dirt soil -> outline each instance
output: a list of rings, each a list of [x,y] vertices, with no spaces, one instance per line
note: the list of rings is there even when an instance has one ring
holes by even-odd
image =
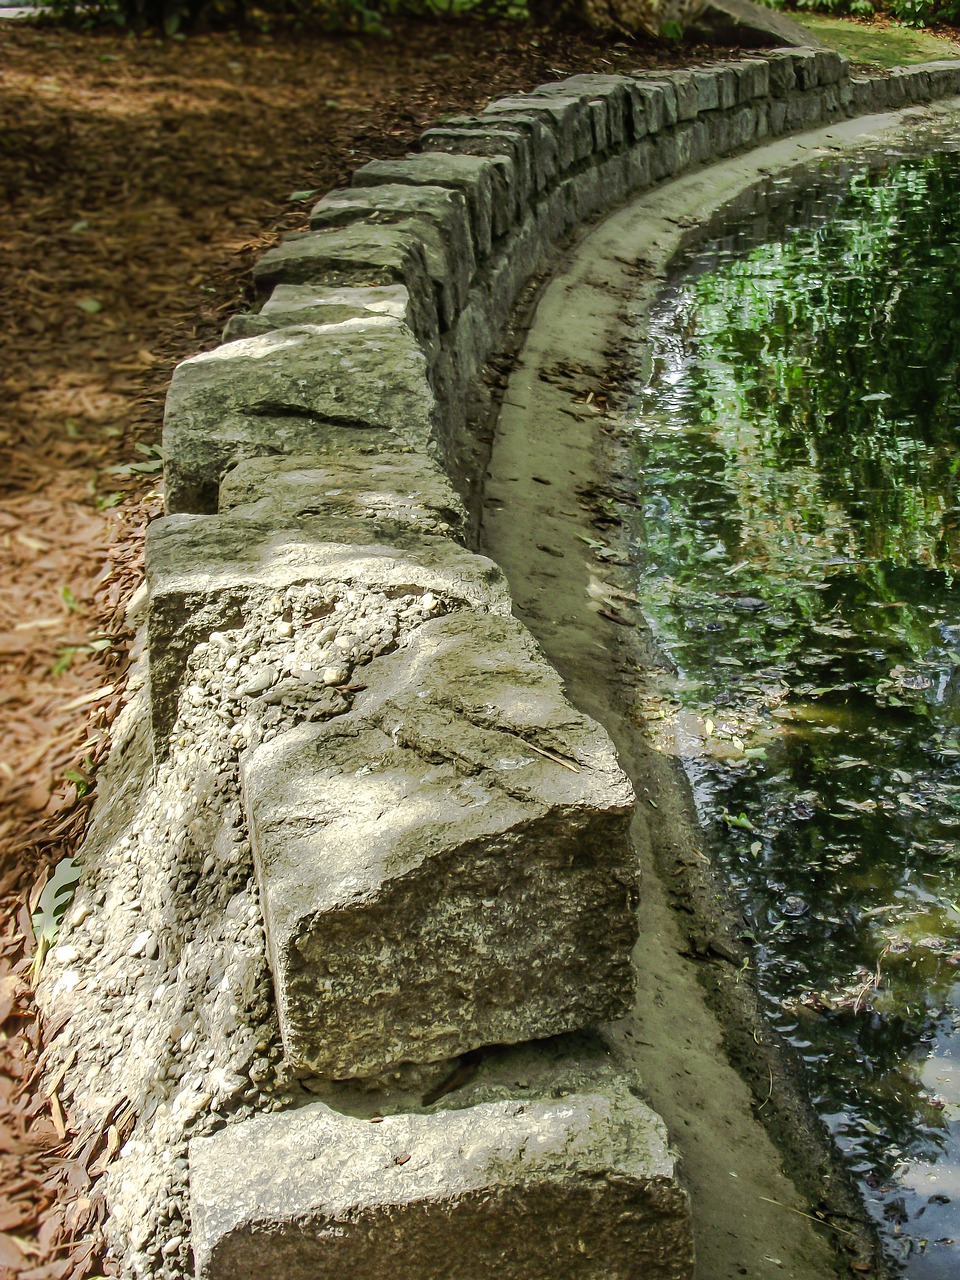
[[[0,1278],[84,1277],[101,1270],[99,1225],[105,1212],[95,1176],[122,1140],[122,1132],[76,1135],[57,1100],[55,1080],[40,1088],[45,1033],[30,999],[35,943],[29,917],[51,868],[78,848],[123,686],[131,639],[123,608],[140,580],[143,529],[161,510],[158,445],[165,388],[177,361],[216,344],[225,318],[249,299],[251,263],[283,230],[304,225],[312,194],[346,183],[352,170],[371,158],[403,154],[422,129],[446,112],[481,107],[491,98],[576,72],[673,65],[728,51],[673,50],[495,25],[403,25],[390,41],[326,37],[206,36],[182,41],[38,29],[18,21],[0,24],[0,275],[11,310],[0,334],[0,534],[4,563],[0,592],[0,1182]]]

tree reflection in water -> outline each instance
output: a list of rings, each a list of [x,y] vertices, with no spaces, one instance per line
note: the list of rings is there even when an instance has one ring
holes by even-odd
[[[758,977],[774,1023],[805,1055],[818,1107],[861,1177],[909,1275],[924,1279],[960,1275],[960,1110],[960,320],[960,154],[942,153],[841,177],[826,171],[758,220],[733,225],[686,256],[657,304],[636,358],[650,375],[637,381],[628,403],[640,504],[633,528],[639,599],[680,675],[650,692],[667,724],[683,722],[682,749],[753,941]]]

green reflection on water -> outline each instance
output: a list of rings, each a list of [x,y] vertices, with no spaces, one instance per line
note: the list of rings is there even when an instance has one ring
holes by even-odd
[[[633,530],[639,599],[680,674],[657,692],[695,732],[684,752],[756,947],[757,971],[774,1020],[805,1056],[817,1102],[890,1227],[892,1249],[916,1277],[960,1275],[960,1121],[960,705],[960,155],[941,154],[858,175],[842,189],[826,175],[760,229],[736,225],[692,254],[659,300],[641,358],[652,373],[630,402],[640,506]]]

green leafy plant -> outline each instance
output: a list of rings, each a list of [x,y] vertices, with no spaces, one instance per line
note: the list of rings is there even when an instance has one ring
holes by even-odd
[[[136,461],[107,468],[109,474],[128,477],[137,474],[145,475],[160,472],[163,467],[163,453],[161,447],[153,444],[147,445],[140,443],[136,443],[135,448],[144,458],[140,461]]]
[[[41,969],[46,955],[58,936],[64,915],[73,897],[75,886],[82,873],[75,857],[68,857],[59,862],[41,893],[31,919],[36,945],[31,971],[35,981]]]

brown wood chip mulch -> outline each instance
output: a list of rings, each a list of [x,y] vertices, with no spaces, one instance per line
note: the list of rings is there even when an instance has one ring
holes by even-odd
[[[310,201],[290,202],[291,192],[332,189],[369,158],[404,154],[420,130],[440,116],[571,73],[676,64],[677,58],[653,47],[503,26],[400,24],[391,39],[205,36],[183,41],[38,29],[10,21],[0,24],[0,264],[5,316],[0,336],[0,922],[0,1280],[78,1280],[109,1268],[99,1256],[104,1208],[95,1183],[117,1135],[75,1135],[57,1100],[55,1082],[42,1083],[44,1031],[31,1000],[32,935],[29,916],[51,867],[78,848],[113,716],[122,695],[129,642],[123,607],[140,580],[143,529],[161,511],[155,457],[165,388],[176,361],[216,344],[226,316],[244,304],[252,262],[281,230],[303,225]]]

